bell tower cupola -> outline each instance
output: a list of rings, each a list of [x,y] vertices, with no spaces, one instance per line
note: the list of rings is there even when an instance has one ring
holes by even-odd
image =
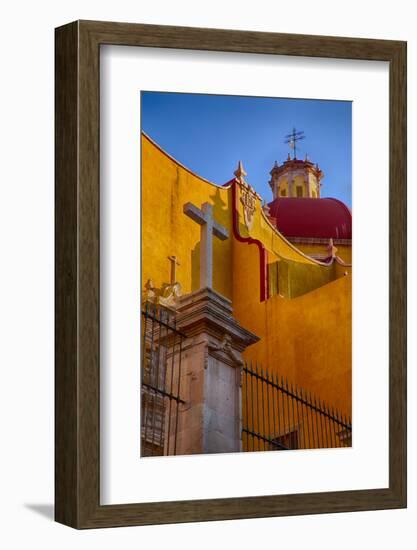
[[[305,137],[303,131],[298,131],[294,128],[291,134],[286,136],[286,142],[294,152],[292,158],[289,152],[287,158],[281,166],[276,160],[270,173],[271,177],[269,184],[273,194],[273,198],[286,198],[290,197],[301,198],[320,198],[321,180],[325,177],[319,166],[310,161],[306,154],[304,160],[297,159],[297,142]]]

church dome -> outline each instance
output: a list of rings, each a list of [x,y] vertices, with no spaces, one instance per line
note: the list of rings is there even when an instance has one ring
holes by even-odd
[[[268,205],[270,209],[269,213],[277,228],[285,237],[292,238],[315,238],[352,239],[352,214],[348,207],[342,202],[337,199],[331,198],[322,198],[318,199],[310,198],[277,198]]]

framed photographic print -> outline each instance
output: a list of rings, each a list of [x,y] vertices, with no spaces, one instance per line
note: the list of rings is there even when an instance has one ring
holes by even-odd
[[[89,528],[396,508],[406,507],[406,46],[405,42],[83,21],[56,28],[56,521],[77,528]]]

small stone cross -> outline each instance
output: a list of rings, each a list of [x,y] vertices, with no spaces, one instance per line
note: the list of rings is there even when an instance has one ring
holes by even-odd
[[[183,208],[183,212],[194,221],[201,226],[200,239],[200,288],[212,288],[213,262],[213,257],[212,244],[213,240],[212,236],[214,235],[221,240],[225,240],[229,237],[227,229],[214,220],[213,213],[213,206],[207,202],[202,205],[201,210],[188,201]]]

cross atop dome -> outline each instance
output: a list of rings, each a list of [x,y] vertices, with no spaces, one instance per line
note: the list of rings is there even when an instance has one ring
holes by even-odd
[[[294,150],[294,159],[296,159],[296,154],[297,142],[302,140],[305,139],[304,131],[297,131],[295,127],[294,127],[291,133],[285,136],[285,138],[286,138],[284,143],[289,144],[289,147]]]

